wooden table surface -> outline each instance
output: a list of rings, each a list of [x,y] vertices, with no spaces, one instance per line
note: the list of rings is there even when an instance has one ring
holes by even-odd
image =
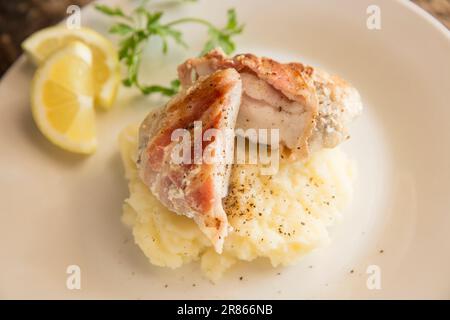
[[[8,0],[0,0],[0,78],[21,53],[20,44],[26,37],[37,30],[56,23],[66,16],[66,9],[70,4],[85,5],[93,0],[16,0],[12,1]],[[433,15],[450,29],[450,0],[411,0]]]

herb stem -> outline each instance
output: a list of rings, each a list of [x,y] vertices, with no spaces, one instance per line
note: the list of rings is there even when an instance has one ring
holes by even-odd
[[[216,27],[211,23],[206,20],[199,18],[182,18],[173,21],[164,25],[167,27],[173,26],[178,24],[187,23],[194,23],[201,24],[213,29],[216,29]]]

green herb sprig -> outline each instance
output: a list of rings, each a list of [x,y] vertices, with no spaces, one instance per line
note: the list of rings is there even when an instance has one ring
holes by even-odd
[[[229,54],[233,52],[236,46],[232,38],[242,32],[244,27],[238,23],[236,13],[234,9],[229,9],[227,13],[227,24],[223,27],[218,27],[206,20],[198,18],[187,17],[164,23],[162,22],[163,12],[148,10],[145,6],[146,0],[129,14],[127,14],[119,7],[111,7],[100,4],[96,5],[96,9],[104,14],[116,19],[116,21],[111,27],[109,32],[122,38],[119,43],[119,60],[124,63],[127,69],[127,77],[121,81],[125,87],[136,87],[145,95],[157,93],[167,96],[172,96],[179,92],[180,84],[179,80],[173,80],[169,86],[142,84],[139,79],[139,70],[142,57],[142,49],[145,43],[152,37],[159,37],[162,41],[162,51],[165,55],[169,49],[169,40],[185,48],[189,47],[184,40],[182,32],[175,27],[187,23],[193,23],[205,26],[207,29],[208,38],[201,52],[201,55],[217,47],[221,47],[225,53]]]

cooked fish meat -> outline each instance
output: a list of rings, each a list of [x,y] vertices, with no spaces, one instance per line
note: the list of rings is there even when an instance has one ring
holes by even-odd
[[[201,126],[202,133],[209,129],[230,129],[233,133],[242,96],[242,82],[239,73],[233,69],[221,69],[198,79],[194,85],[181,92],[175,97],[160,111],[149,115],[141,125],[139,135],[139,148],[138,165],[140,177],[162,204],[178,214],[194,219],[202,231],[211,241],[218,253],[222,251],[224,239],[227,235],[229,227],[227,216],[222,206],[222,199],[227,193],[230,166],[225,159],[233,154],[234,142],[222,144],[223,148],[219,149],[214,146],[214,150],[223,150],[216,156],[223,161],[205,162],[195,161],[193,154],[189,161],[181,163],[173,161],[172,154],[178,143],[172,140],[172,133],[177,129],[185,129],[193,131],[195,121],[201,121]],[[211,141],[201,142],[202,152],[212,143],[221,143],[211,138]],[[192,150],[196,142],[192,140]]]
[[[202,57],[189,59],[178,68],[179,79],[184,87],[189,87],[200,77],[225,68],[235,68],[241,75],[243,86],[243,94],[236,127],[245,130],[250,128],[259,129],[280,129],[280,143],[289,154],[291,159],[306,158],[312,151],[322,148],[333,148],[348,137],[348,124],[362,111],[362,104],[357,90],[340,78],[329,74],[323,71],[298,63],[280,63],[271,59],[248,54],[241,54],[229,59],[220,49],[215,49]]]

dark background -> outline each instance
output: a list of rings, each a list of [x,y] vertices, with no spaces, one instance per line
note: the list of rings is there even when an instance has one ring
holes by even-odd
[[[35,31],[58,22],[66,16],[66,10],[69,5],[74,4],[82,6],[93,0],[0,0],[0,77],[4,74],[9,67],[21,54],[20,44],[26,37]],[[432,14],[450,29],[450,0],[411,0]]]

